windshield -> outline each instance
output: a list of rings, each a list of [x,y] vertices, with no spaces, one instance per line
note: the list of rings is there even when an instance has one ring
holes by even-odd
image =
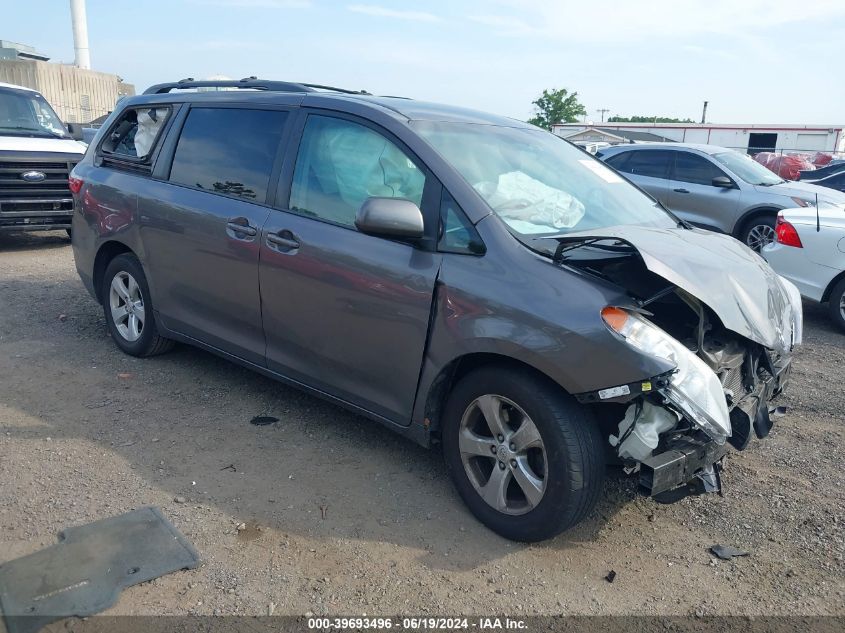
[[[35,92],[20,90],[0,88],[0,134],[7,135],[40,136],[69,138],[62,123],[43,96]]]
[[[626,224],[671,227],[677,224],[655,201],[637,189],[603,164],[560,138],[542,130],[465,123],[416,121],[410,125],[445,158],[482,197],[496,214],[515,232],[531,236],[554,235]]]
[[[729,151],[713,155],[714,159],[726,167],[738,177],[749,184],[769,186],[785,182],[784,180],[746,154],[734,151]]]

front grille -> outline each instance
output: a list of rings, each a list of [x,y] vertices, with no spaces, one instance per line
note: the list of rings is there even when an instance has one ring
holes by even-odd
[[[0,155],[0,226],[14,226],[43,225],[68,223],[73,211],[73,202],[68,182],[69,174],[80,157],[61,155],[51,160],[36,156],[29,157],[25,154],[16,156]],[[44,178],[37,182],[31,182],[24,179],[23,174],[32,171],[44,173]]]

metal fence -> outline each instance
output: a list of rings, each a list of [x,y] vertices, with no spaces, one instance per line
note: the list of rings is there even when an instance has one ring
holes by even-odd
[[[801,155],[811,157],[818,154],[823,154],[830,155],[832,159],[845,160],[845,152],[841,152],[813,149],[794,149],[776,148],[772,149],[766,148],[753,148],[746,146],[726,146],[720,146],[731,149],[754,156],[759,153],[764,152],[770,152],[779,156],[788,156]]]

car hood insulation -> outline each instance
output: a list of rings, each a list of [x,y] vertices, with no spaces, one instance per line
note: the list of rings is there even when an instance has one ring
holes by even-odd
[[[647,269],[696,298],[711,309],[720,319],[724,327],[781,354],[789,352],[802,338],[802,317],[800,293],[792,283],[776,274],[760,256],[738,241],[727,236],[699,229],[663,228],[627,225],[604,228],[597,232],[568,233],[563,237],[568,241],[573,238],[605,240],[614,238],[628,244],[638,251]]]

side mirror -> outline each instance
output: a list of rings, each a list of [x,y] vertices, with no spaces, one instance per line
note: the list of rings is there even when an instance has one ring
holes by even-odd
[[[81,125],[74,123],[68,122],[64,124],[67,131],[73,139],[80,140],[82,137],[82,129]]]
[[[712,179],[712,185],[716,187],[729,188],[733,188],[734,184],[732,180],[725,176],[717,176]]]
[[[396,198],[376,197],[369,197],[362,205],[356,215],[355,226],[363,233],[387,237],[416,238],[424,237],[424,225],[422,213],[417,205],[410,201]]]

